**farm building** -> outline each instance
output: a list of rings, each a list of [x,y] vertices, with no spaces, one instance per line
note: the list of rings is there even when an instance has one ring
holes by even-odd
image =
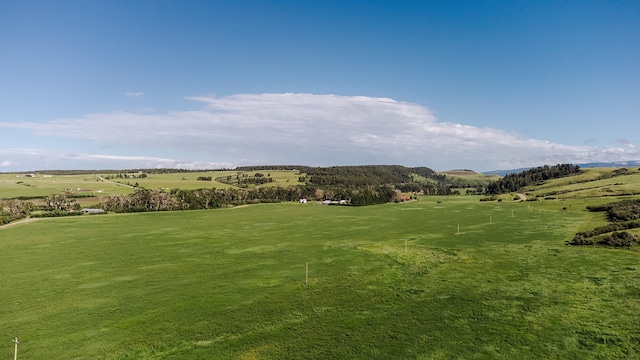
[[[82,212],[86,214],[95,214],[102,213],[106,212],[102,209],[94,208],[85,208],[81,210],[83,211]]]

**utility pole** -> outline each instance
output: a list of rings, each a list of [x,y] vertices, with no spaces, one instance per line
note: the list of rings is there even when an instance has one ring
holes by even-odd
[[[13,339],[14,344],[15,343],[14,360],[17,360],[17,356],[18,346],[19,342],[17,337]]]

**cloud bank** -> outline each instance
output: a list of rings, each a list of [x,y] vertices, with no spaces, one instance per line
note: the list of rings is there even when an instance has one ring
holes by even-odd
[[[602,147],[566,145],[528,138],[498,129],[477,127],[437,121],[429,109],[421,105],[374,97],[301,94],[242,94],[220,97],[211,95],[186,98],[202,105],[198,110],[161,113],[138,113],[117,111],[41,122],[0,123],[0,127],[9,128],[44,138],[68,139],[66,149],[29,149],[0,153],[0,164],[26,163],[27,153],[40,158],[43,164],[59,163],[61,158],[84,167],[99,168],[90,164],[111,164],[115,167],[162,167],[207,168],[254,164],[294,164],[323,166],[365,164],[396,164],[431,167],[435,169],[468,168],[476,170],[508,169],[546,164],[633,160],[640,159],[639,149],[631,143],[620,141],[620,147]],[[100,154],[78,151],[73,140],[111,146],[121,145],[134,150],[135,154],[118,155]]]

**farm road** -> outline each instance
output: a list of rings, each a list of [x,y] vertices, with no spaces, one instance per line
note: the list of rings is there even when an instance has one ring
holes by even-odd
[[[130,185],[119,183],[120,182],[115,182],[104,178],[98,175],[97,174],[97,178],[103,181],[104,182],[106,182],[114,184],[118,186],[121,186],[131,188],[133,189],[135,187]]]

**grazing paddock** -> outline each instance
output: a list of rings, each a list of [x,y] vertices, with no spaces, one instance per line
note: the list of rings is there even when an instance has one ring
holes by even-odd
[[[142,187],[150,189],[175,189],[224,188],[235,187],[228,184],[216,181],[216,178],[235,178],[237,174],[251,176],[258,172],[218,171],[188,172],[165,173],[161,174],[151,173],[142,178],[138,172],[129,173],[125,172],[120,173],[127,178],[119,178],[117,174],[101,174],[59,175],[12,173],[0,173],[0,199],[14,198],[22,196],[33,197],[42,197],[55,194],[66,193],[101,196],[117,194],[127,194],[133,192],[132,186],[136,185]],[[266,176],[274,180],[261,186],[286,186],[299,184],[299,175],[297,171],[289,170],[260,171]],[[202,181],[203,178],[210,178],[210,181]]]
[[[23,197],[43,197],[56,194],[71,193],[86,196],[95,196],[97,197],[115,194],[127,194],[133,191],[132,189],[108,182],[100,180],[98,176],[93,174],[71,175],[56,175],[44,176],[41,174],[36,174],[32,177],[23,174],[7,173],[0,173],[0,199]]]
[[[0,348],[0,358],[13,356],[13,338],[20,338],[20,359],[204,359],[208,358],[317,359],[584,358],[639,358],[640,354],[640,255],[637,251],[564,246],[577,230],[587,226],[593,215],[584,210],[585,200],[558,202],[526,203],[480,202],[478,196],[425,197],[414,202],[363,207],[328,207],[309,203],[263,204],[223,210],[120,214],[47,219],[0,228],[2,286],[0,290],[0,337],[7,340]]]
[[[548,197],[562,199],[591,198],[603,198],[627,195],[628,196],[640,196],[640,169],[632,168],[591,168],[582,170],[581,174],[561,178],[548,180],[543,184],[528,187],[526,191],[529,196]],[[610,199],[603,201],[614,201]]]

